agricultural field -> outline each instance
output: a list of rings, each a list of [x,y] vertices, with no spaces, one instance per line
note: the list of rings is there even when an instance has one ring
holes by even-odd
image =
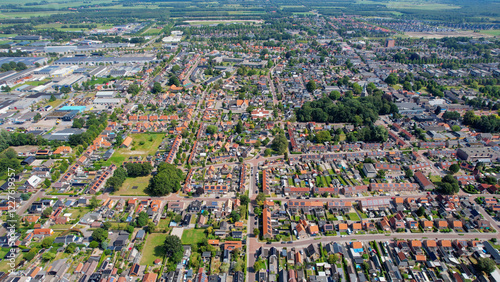
[[[388,9],[407,10],[442,10],[459,9],[462,7],[455,5],[449,4],[435,3],[428,1],[424,1],[412,0],[406,1],[402,0],[396,1],[380,1],[362,0],[358,0],[355,4],[364,4],[385,5]]]
[[[152,265],[156,259],[163,259],[164,255],[163,246],[167,234],[161,233],[153,233],[148,235],[144,246],[142,250],[142,256],[140,264],[143,265]]]
[[[264,21],[258,20],[190,20],[186,21],[183,21],[191,25],[208,25],[217,24],[236,23],[249,23],[260,24]]]

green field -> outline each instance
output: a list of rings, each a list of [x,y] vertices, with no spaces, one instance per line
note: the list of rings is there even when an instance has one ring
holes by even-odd
[[[191,25],[208,25],[217,24],[236,23],[258,23],[257,21],[249,20],[201,20],[197,21],[193,20],[194,21],[184,21],[187,23]]]
[[[143,265],[152,265],[156,259],[163,259],[164,255],[163,244],[167,235],[163,233],[151,233],[147,238],[143,250],[142,249],[143,255],[140,264]]]
[[[360,219],[358,215],[356,214],[358,213],[349,213],[348,215],[350,219],[350,220],[355,221],[360,221]]]
[[[60,11],[40,11],[38,12],[16,12],[0,13],[0,19],[5,18],[5,19],[20,18],[28,18],[42,16],[48,16],[56,14],[70,13],[70,11],[58,12]]]
[[[185,229],[183,232],[181,240],[183,245],[189,245],[198,243],[202,241],[202,239],[206,237],[204,229]]]
[[[65,213],[70,213],[72,214],[70,218],[73,220],[76,219],[80,219],[82,216],[91,211],[91,209],[90,208],[86,208],[81,207],[77,208],[67,209]]]
[[[140,156],[145,157],[149,155],[154,155],[156,152],[164,137],[164,133],[145,133],[141,134],[134,134],[129,136],[133,139],[132,145],[128,148],[121,148],[117,149],[111,158],[107,161],[102,164],[105,165],[111,165],[109,164],[121,165],[125,161],[127,161],[129,157],[134,156]],[[140,142],[144,142],[142,146]]]
[[[500,30],[496,29],[497,30],[483,30],[479,32],[481,33],[492,36],[500,36]]]
[[[461,8],[460,6],[449,4],[434,3],[430,1],[417,0],[413,0],[383,1],[359,0],[354,3],[359,4],[364,4],[385,5],[388,9],[409,10],[444,10],[457,9]]]
[[[144,191],[146,187],[147,187],[152,176],[150,174],[149,176],[132,178],[127,178],[123,184],[119,191],[114,192],[114,195],[140,196],[144,196],[147,195]],[[133,189],[134,186],[137,186],[137,188]]]
[[[141,34],[141,35],[146,36],[158,35],[159,34],[162,32],[162,29],[155,28],[151,28],[149,29]]]

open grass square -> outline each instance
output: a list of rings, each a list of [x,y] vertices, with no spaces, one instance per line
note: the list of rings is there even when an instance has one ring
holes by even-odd
[[[183,232],[181,240],[183,245],[184,244],[191,245],[191,244],[195,244],[200,242],[206,237],[204,229],[185,229]]]
[[[122,195],[139,196],[143,196],[147,195],[144,191],[148,185],[150,180],[152,176],[151,175],[143,177],[127,178],[120,189],[117,191],[113,194],[119,196]]]
[[[156,259],[163,259],[164,254],[163,245],[166,238],[168,234],[162,233],[151,233],[147,238],[144,246],[142,251],[143,253],[140,264],[143,265],[152,265]]]
[[[131,156],[141,156],[144,158],[149,155],[154,155],[158,149],[165,136],[165,133],[144,133],[140,134],[134,134],[128,135],[133,139],[132,144],[129,148],[120,148],[116,150],[111,158],[107,161],[102,164],[107,165],[113,164],[118,165],[122,165],[123,162],[128,160]]]
[[[350,219],[350,220],[355,221],[360,221],[360,220],[359,216],[355,213],[349,213],[348,215]]]

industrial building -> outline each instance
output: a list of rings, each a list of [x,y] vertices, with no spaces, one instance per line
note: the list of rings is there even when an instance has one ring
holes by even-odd
[[[457,156],[461,159],[467,161],[474,161],[487,162],[496,161],[500,156],[500,151],[498,148],[492,147],[481,147],[479,148],[459,148],[457,151]]]
[[[70,136],[74,134],[80,134],[84,132],[84,130],[75,128],[67,128],[69,129],[65,129],[55,132],[54,132],[48,135],[44,135],[43,138],[49,140],[49,141],[53,140],[64,141],[68,141]]]
[[[86,107],[84,106],[64,106],[62,107],[61,108],[57,110],[60,111],[77,111],[81,113],[82,112],[86,110]]]
[[[94,104],[119,104],[121,101],[121,99],[119,98],[97,98],[94,100]]]
[[[113,91],[98,91],[96,94],[96,98],[113,98],[115,96],[115,92]]]
[[[144,57],[108,57],[86,56],[75,56],[73,57],[64,57],[54,62],[54,64],[61,65],[71,65],[90,64],[94,64],[96,65],[101,63],[104,64],[141,64],[155,62],[158,60],[154,56]]]

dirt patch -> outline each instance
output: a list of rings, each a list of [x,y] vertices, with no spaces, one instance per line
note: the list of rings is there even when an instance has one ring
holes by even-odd
[[[14,149],[17,153],[27,153],[31,151],[32,150],[37,150],[38,148],[38,146],[11,146],[10,148]]]
[[[128,152],[121,152],[121,154],[126,155],[146,155],[149,153],[146,151],[130,151]]]
[[[415,38],[424,38],[431,39],[429,38],[440,39],[446,37],[462,37],[483,38],[488,38],[493,36],[481,33],[477,33],[472,31],[451,31],[449,32],[406,32],[405,35]]]

